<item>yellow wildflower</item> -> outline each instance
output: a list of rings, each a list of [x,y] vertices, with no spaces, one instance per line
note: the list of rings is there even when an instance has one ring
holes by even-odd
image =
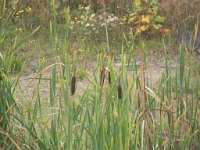
[[[160,29],[160,32],[164,34],[166,34],[170,32],[170,29]]]
[[[27,12],[29,12],[33,9],[32,8],[28,6],[26,9]]]
[[[24,10],[21,10],[16,13],[18,16],[19,14],[24,12]]]
[[[123,16],[123,20],[126,21],[127,17],[126,19],[126,16]]]
[[[164,29],[165,33],[169,33],[170,31],[170,29]]]
[[[134,21],[136,17],[132,16],[134,17],[129,18],[128,24],[129,23],[130,23]]]
[[[143,15],[142,14],[141,22],[144,23],[150,23],[150,16],[146,15],[147,16]]]
[[[138,7],[142,4],[141,3],[140,0],[135,0],[134,3],[135,6]]]
[[[78,51],[83,52],[85,50],[80,48],[79,47]]]
[[[24,11],[25,10],[22,10],[18,11],[18,13],[23,13]]]
[[[22,31],[22,29],[20,28],[16,28],[16,31]]]
[[[147,25],[143,25],[141,26],[137,26],[136,29],[137,32],[140,33],[149,29],[149,26]]]

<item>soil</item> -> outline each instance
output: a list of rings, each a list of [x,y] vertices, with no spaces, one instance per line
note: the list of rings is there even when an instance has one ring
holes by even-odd
[[[35,94],[39,88],[40,97],[48,101],[50,96],[50,83],[49,81],[51,72],[51,68],[42,73],[41,78],[45,78],[47,80],[41,80],[39,86],[38,85],[38,81],[39,73],[35,73],[30,71],[24,72],[20,78],[19,83],[19,87],[21,87],[16,89],[15,95],[17,99],[21,99],[26,98],[27,100],[31,100],[35,99],[37,94]],[[165,72],[165,65],[164,58],[163,56],[158,54],[159,55],[152,55],[147,57],[146,76],[151,82],[155,87],[157,83],[161,75],[161,74]],[[76,95],[82,95],[85,89],[91,88],[89,82],[87,78],[91,79],[93,75],[92,74],[93,70],[97,67],[97,62],[93,60],[86,60],[83,62],[85,69],[86,73],[86,77],[80,80],[77,80],[76,85],[76,87],[80,87],[76,89]],[[175,73],[175,71],[178,66],[179,60],[179,56],[177,55],[172,56],[174,57],[170,57],[168,64],[169,68],[171,69],[172,73]],[[114,61],[114,66],[115,70],[120,69],[121,63],[121,59],[120,61],[119,59]],[[138,68],[138,71],[140,71],[140,62],[138,58],[136,63]],[[127,68],[127,72],[130,76],[134,70],[128,69]],[[32,62],[28,65],[37,65],[37,61],[34,62],[36,63]],[[59,89],[59,82],[57,82],[57,89]],[[16,77],[12,74],[12,78]],[[60,95],[55,95],[58,96]]]

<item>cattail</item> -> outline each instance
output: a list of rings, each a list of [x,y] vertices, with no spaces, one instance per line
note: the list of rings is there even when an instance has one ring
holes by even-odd
[[[0,81],[3,80],[2,73],[0,71]]]
[[[113,60],[113,53],[112,52],[108,52],[107,56],[108,54],[108,58],[112,64]],[[108,81],[110,85],[111,83],[111,75],[109,69],[108,71]]]
[[[100,86],[102,87],[104,83],[105,77],[105,68],[104,64],[101,71],[100,80]]]
[[[118,89],[118,98],[121,99],[122,99],[122,88],[119,82]]]
[[[72,77],[71,84],[71,95],[74,95],[75,94],[76,86],[75,88],[76,80],[75,72]]]
[[[111,83],[111,78],[110,71],[108,71],[108,81],[110,85]]]

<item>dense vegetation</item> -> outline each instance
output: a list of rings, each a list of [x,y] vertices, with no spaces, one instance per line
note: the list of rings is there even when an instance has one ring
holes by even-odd
[[[3,0],[0,4],[0,149],[114,149],[200,149],[200,77],[199,46],[200,42],[199,25],[199,1],[184,0],[176,5],[178,0],[165,2],[154,0],[138,0],[110,1],[96,0],[89,2],[85,1],[45,0],[25,1]],[[158,53],[164,60],[164,71],[160,74],[160,78],[154,83],[148,75],[148,57]],[[24,97],[20,79],[26,72],[35,74],[26,84],[25,89],[32,82],[36,80],[37,84],[32,94]],[[44,98],[42,94],[41,83],[48,80],[48,95]],[[179,57],[174,70],[170,61],[175,56]],[[78,91],[83,88],[78,83],[82,80],[88,83],[82,92]],[[83,62],[87,62],[90,68],[89,73],[84,67]],[[118,69],[116,65],[117,60],[121,60]],[[141,62],[138,66],[138,57]]]

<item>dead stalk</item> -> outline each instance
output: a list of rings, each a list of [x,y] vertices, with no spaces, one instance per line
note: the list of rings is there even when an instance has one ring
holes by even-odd
[[[144,68],[145,70],[144,65],[144,58],[143,53],[141,48],[140,53],[141,69],[140,75],[141,81],[141,107],[143,116],[143,120],[145,120],[145,128],[146,126],[145,131],[146,142],[147,148],[148,150],[151,149],[152,142],[151,141],[151,133],[152,123],[151,116],[149,111],[145,111],[147,110],[146,101],[147,103],[147,96],[145,90],[145,73]]]
[[[105,67],[103,63],[103,66],[101,70],[100,79],[100,85],[102,88],[104,83],[105,77]]]

